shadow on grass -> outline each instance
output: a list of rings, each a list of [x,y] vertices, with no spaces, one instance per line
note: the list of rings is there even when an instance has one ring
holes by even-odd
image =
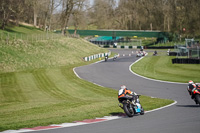
[[[19,27],[21,27],[31,30],[44,31],[40,29],[33,26],[34,27],[30,26],[27,26],[19,24]]]
[[[22,30],[21,32],[19,31],[13,30],[14,27],[21,27],[25,29],[23,30],[37,31],[44,31],[42,30],[34,27],[28,26],[27,26],[19,24],[19,26],[15,26],[14,24],[8,24],[10,25],[6,26],[4,31],[11,33],[22,34],[24,34]]]
[[[4,33],[6,34],[5,32],[7,32],[7,34],[10,33],[13,34],[11,33],[20,34],[24,34],[24,33],[13,30],[9,28],[5,28],[5,31]]]
[[[113,112],[111,113],[109,114],[113,116],[118,116],[126,113],[122,112]]]
[[[115,116],[124,117],[128,116],[123,112],[114,112],[110,113],[111,116]]]

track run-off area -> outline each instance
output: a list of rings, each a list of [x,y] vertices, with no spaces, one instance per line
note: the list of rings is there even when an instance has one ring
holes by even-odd
[[[190,132],[195,133],[199,133],[200,117],[199,113],[200,109],[190,97],[186,89],[187,88],[187,84],[180,83],[166,82],[156,80],[152,80],[138,75],[134,73],[130,72],[130,66],[140,58],[136,56],[136,52],[132,50],[127,49],[111,49],[112,52],[119,53],[119,55],[126,55],[118,57],[114,62],[111,58],[107,62],[101,61],[103,62],[94,63],[86,66],[82,66],[74,69],[75,73],[81,78],[91,82],[95,84],[119,90],[121,85],[126,85],[128,89],[136,92],[137,94],[166,99],[171,99],[176,102],[170,106],[154,111],[150,111],[142,115],[137,115],[131,118],[125,117],[121,117],[117,119],[113,119],[108,121],[99,122],[91,124],[81,124],[78,126],[72,126],[61,128],[57,128],[49,130],[45,130],[33,131],[31,132],[38,133],[179,133],[177,132],[186,133]]]

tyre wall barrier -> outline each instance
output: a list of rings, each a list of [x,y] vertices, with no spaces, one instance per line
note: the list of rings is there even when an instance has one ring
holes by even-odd
[[[173,65],[174,63],[181,64],[200,64],[200,59],[196,59],[182,58],[176,58],[172,59],[172,61]]]
[[[181,56],[187,56],[189,54],[187,53],[174,52],[169,52],[169,54],[167,55],[172,56],[178,56],[176,55]]]
[[[127,46],[121,45],[123,46],[117,45],[118,46],[110,45],[100,45],[100,47],[107,48],[117,48],[121,49],[119,48],[126,49],[137,49],[142,47],[140,46]]]
[[[145,49],[174,49],[174,46],[158,46],[152,47],[148,46],[144,46]]]
[[[90,61],[96,59],[97,59],[100,58],[98,59],[105,57],[106,54],[108,54],[109,57],[111,54],[110,50],[108,53],[102,53],[97,54],[86,57],[83,57],[84,61]]]
[[[101,47],[108,48],[119,48],[132,49],[141,49],[141,46],[128,46],[124,45],[120,46],[121,45],[116,46],[110,45],[104,45]],[[165,46],[155,47],[151,47],[145,46],[142,48],[147,49],[174,49],[174,46]]]
[[[179,55],[178,52],[169,52],[169,56],[175,56]]]

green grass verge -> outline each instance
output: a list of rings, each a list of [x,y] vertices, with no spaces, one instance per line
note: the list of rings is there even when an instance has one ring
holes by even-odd
[[[169,42],[165,43],[160,43],[152,45],[150,46],[152,47],[156,47],[169,46],[173,46],[177,43],[175,42]],[[184,43],[183,42],[183,44],[184,44]]]
[[[84,62],[82,58],[83,57],[98,53],[106,52],[108,50],[100,48],[81,39],[63,38],[58,40],[52,40],[33,42],[28,42],[20,40],[16,40],[8,44],[4,43],[0,43],[0,124],[0,131],[40,126],[44,126],[54,124],[77,121],[114,114],[120,112],[124,112],[118,106],[117,91],[109,88],[100,87],[81,79],[77,78],[73,72],[73,68],[79,66],[88,64],[96,61],[99,59],[89,62]],[[152,98],[145,96],[141,96],[141,102],[145,110],[149,110],[169,104],[174,101],[170,100]]]
[[[179,82],[186,83],[190,80],[192,80],[196,82],[200,82],[199,80],[200,78],[199,71],[200,73],[200,64],[172,64],[172,59],[177,57],[172,56],[168,56],[167,57],[166,52],[159,52],[159,49],[158,51],[158,56],[152,56],[152,53],[149,53],[148,55],[138,62],[131,67],[132,71],[133,71],[138,74],[149,78],[157,79],[167,81]]]
[[[117,91],[109,88],[100,87],[86,81],[77,78],[74,74],[72,70],[74,66],[65,66],[57,68],[45,69],[40,69],[32,71],[21,72],[1,74],[1,85],[0,120],[1,124],[0,127],[0,131],[11,129],[16,129],[28,127],[44,126],[52,124],[56,124],[69,122],[78,121],[86,119],[91,119],[96,117],[100,117],[118,113],[123,112],[123,110],[117,106],[118,102],[117,97]],[[140,96],[141,103],[146,111],[160,107],[169,104],[173,102],[172,100],[167,100],[155,98],[151,98],[146,96]]]

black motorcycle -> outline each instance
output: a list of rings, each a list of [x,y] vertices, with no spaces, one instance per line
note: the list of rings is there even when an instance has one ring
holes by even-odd
[[[122,108],[128,117],[132,117],[136,114],[144,115],[144,110],[141,105],[139,100],[139,96],[138,94],[137,103],[136,101],[135,106],[132,101],[134,99],[131,97],[123,97],[119,98],[119,104],[120,102],[119,107],[120,107]]]
[[[105,62],[107,62],[108,58],[108,56],[105,56]]]

